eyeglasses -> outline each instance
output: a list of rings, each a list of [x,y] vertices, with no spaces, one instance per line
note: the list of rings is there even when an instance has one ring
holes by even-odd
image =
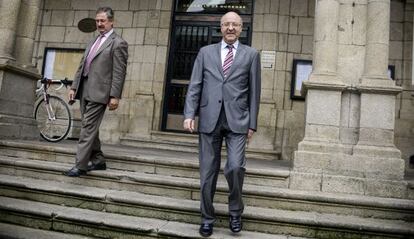
[[[224,22],[220,24],[222,25],[220,26],[226,27],[226,28],[231,26],[235,28],[240,27],[241,27],[242,24],[234,22]]]

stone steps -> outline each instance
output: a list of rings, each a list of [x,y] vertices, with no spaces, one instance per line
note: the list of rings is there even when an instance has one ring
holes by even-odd
[[[0,173],[7,175],[13,175],[45,180],[56,181],[105,189],[124,190],[178,199],[199,200],[199,179],[160,175],[118,170],[93,171],[79,178],[64,177],[63,172],[72,166],[69,164],[1,156],[0,161]],[[409,221],[414,221],[414,204],[409,200],[369,197],[354,195],[345,195],[285,189],[245,184],[244,189],[244,201],[246,205],[266,208],[324,213],[332,213],[365,217],[373,217],[387,219],[403,219]],[[218,181],[215,203],[227,203],[227,186],[225,181]]]
[[[1,220],[7,222],[13,222],[17,217],[21,223],[26,215],[21,214],[30,214],[32,218],[37,218],[52,215],[52,221],[56,219],[56,224],[63,228],[64,232],[73,232],[72,229],[67,229],[69,222],[60,222],[60,219],[72,221],[76,224],[85,224],[85,221],[103,226],[114,225],[111,219],[128,217],[122,214],[134,216],[132,221],[138,221],[138,225],[134,225],[134,230],[143,231],[150,235],[157,231],[158,235],[163,235],[164,231],[162,221],[168,224],[173,221],[180,224],[185,228],[192,228],[190,233],[197,232],[197,225],[187,226],[187,223],[199,222],[199,206],[197,201],[181,199],[172,199],[168,197],[152,196],[134,192],[95,188],[59,182],[49,181],[2,175],[0,179],[2,190],[0,210]],[[414,223],[410,223],[396,220],[389,220],[357,217],[323,213],[284,210],[247,206],[243,215],[246,232],[255,231],[270,233],[267,236],[275,236],[281,233],[299,236],[326,238],[342,238],[346,235],[356,237],[369,235],[383,238],[414,235]],[[217,228],[227,226],[227,205],[218,203],[215,208],[220,220],[215,224]],[[145,222],[155,226],[150,231],[139,219],[148,218]],[[35,219],[43,223],[47,219]],[[82,230],[75,233],[86,234]],[[266,236],[258,232],[257,236]],[[247,238],[262,238],[256,236]],[[31,226],[28,222],[24,226]],[[46,202],[47,204],[32,201]],[[74,218],[71,214],[79,216]],[[96,215],[97,219],[91,219]],[[94,236],[100,235],[95,232]],[[246,236],[244,231],[241,235]]]
[[[167,151],[139,149],[123,146],[122,150],[115,146],[107,146],[103,150],[108,161],[108,167],[113,169],[140,172],[145,173],[194,178],[199,178],[198,158],[196,154],[192,153],[180,153]],[[76,151],[76,142],[56,144],[51,145],[46,143],[41,143],[34,141],[25,142],[19,141],[0,141],[0,155],[23,158],[26,158],[67,163],[73,163]],[[287,188],[289,183],[290,166],[290,162],[282,161],[271,161],[256,160],[250,159],[248,162],[245,179],[245,182],[249,184],[270,186],[283,188]],[[224,166],[224,162],[222,162],[221,171],[222,173]],[[221,172],[220,178],[224,178]]]
[[[198,136],[194,134],[188,134],[165,132],[153,131],[150,138],[146,138],[138,137],[134,135],[128,135],[121,137],[121,145],[132,146],[142,148],[158,149],[176,151],[195,153],[198,153]],[[246,150],[246,156],[248,159],[271,160],[281,160],[281,153],[275,150],[258,150],[247,147]],[[226,151],[222,150],[222,155],[226,155]]]
[[[180,153],[169,151],[140,149],[123,146],[104,146],[104,151],[108,161],[109,170],[91,172],[79,178],[66,177],[62,173],[74,165],[75,143],[64,142],[59,144],[31,141],[0,141],[0,195],[9,200],[22,200],[28,204],[35,202],[53,206],[64,206],[72,209],[83,210],[88,214],[95,212],[112,214],[109,217],[128,216],[179,224],[178,228],[192,228],[188,235],[178,230],[167,236],[158,227],[149,233],[136,237],[172,237],[198,237],[199,207],[199,194],[198,161],[194,154]],[[246,207],[244,215],[245,229],[243,236],[256,230],[264,238],[286,238],[290,235],[320,238],[414,238],[414,204],[412,200],[372,197],[356,195],[292,190],[287,188],[289,181],[289,167],[281,162],[257,161],[251,160],[248,166],[250,180],[245,182],[244,191],[244,200]],[[136,230],[124,230],[125,225],[110,228],[105,224],[91,225],[81,220],[77,221],[73,218],[61,225],[73,225],[64,233],[73,233],[99,237],[106,233],[122,233],[122,237],[135,236]],[[227,228],[227,183],[221,178],[218,183],[215,204],[218,217],[217,228],[217,238],[228,238],[230,234]],[[37,227],[37,223],[52,222],[51,230],[56,231],[54,217],[48,219],[42,218],[43,214],[27,215],[17,208],[0,210],[6,215],[13,215],[0,220],[7,223],[15,223],[30,227]],[[285,174],[284,183],[278,184],[271,180]],[[98,231],[91,234],[84,228],[91,228]],[[31,225],[29,218],[35,218],[35,223]],[[259,179],[252,181],[252,174]],[[4,204],[0,197],[0,206]]]
[[[66,234],[72,233],[101,238],[201,238],[198,233],[198,225],[150,218],[144,218],[100,211],[63,206],[6,197],[0,197],[0,220],[4,222],[15,223],[22,226],[37,228],[44,230],[62,232]],[[238,237],[248,239],[254,238],[261,239],[267,239],[274,238],[287,239],[291,237],[280,235],[271,235],[262,233],[245,231]],[[211,238],[227,238],[232,236],[228,229],[220,228],[216,228]],[[14,231],[11,236],[15,235]]]
[[[0,238],[5,239],[98,239],[94,237],[89,237],[81,235],[69,234],[65,234],[65,233],[46,230],[43,230],[15,225],[12,224],[0,223]]]

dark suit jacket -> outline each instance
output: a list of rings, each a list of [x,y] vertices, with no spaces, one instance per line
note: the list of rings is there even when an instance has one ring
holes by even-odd
[[[124,83],[125,79],[128,55],[128,46],[127,42],[114,32],[106,39],[106,40],[98,50],[91,63],[88,75],[88,83],[87,94],[90,101],[105,104],[109,103],[109,98],[112,97],[121,98]],[[93,40],[89,42],[82,59],[71,88],[77,91],[76,92],[75,99],[80,99],[80,92],[79,88],[81,84],[81,78],[88,53],[96,39],[95,37]]]
[[[195,61],[185,102],[184,117],[194,119],[197,110],[199,109],[199,126],[198,131],[204,133],[211,133],[214,129],[217,123],[222,105],[223,104],[230,129],[236,133],[247,133],[249,128],[256,131],[259,107],[261,87],[261,76],[260,57],[258,52],[254,49],[240,43],[234,60],[226,79],[224,77],[221,60],[221,42],[201,48]]]

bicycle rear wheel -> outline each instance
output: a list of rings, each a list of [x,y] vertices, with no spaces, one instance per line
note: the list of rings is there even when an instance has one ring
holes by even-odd
[[[43,99],[36,105],[34,117],[37,122],[37,125],[40,132],[41,137],[50,142],[57,142],[65,138],[68,134],[71,127],[71,114],[68,105],[60,98],[56,96],[49,96],[49,104],[46,104],[45,100]]]

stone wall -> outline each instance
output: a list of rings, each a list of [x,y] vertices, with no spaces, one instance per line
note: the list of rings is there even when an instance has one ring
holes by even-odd
[[[260,111],[258,132],[255,136],[255,141],[257,145],[266,146],[270,145],[276,150],[282,153],[282,158],[291,160],[293,151],[296,149],[304,134],[304,101],[290,99],[292,71],[293,59],[301,59],[312,60],[313,42],[313,32],[315,5],[313,0],[259,0],[255,2],[255,10],[253,20],[253,33],[252,46],[259,50],[272,51],[276,51],[276,60],[274,69],[262,69],[262,102]]]
[[[395,65],[395,76],[396,84],[403,88],[403,92],[397,96],[396,109],[395,143],[398,149],[400,149],[402,154],[402,158],[406,160],[406,170],[414,170],[412,164],[410,169],[410,166],[408,162],[409,157],[414,154],[414,89],[412,79],[412,60],[413,38],[413,21],[414,3],[406,3],[403,1],[392,1],[391,7],[390,48],[390,65]]]
[[[115,31],[123,37],[129,44],[128,70],[120,108],[113,112],[107,112],[101,127],[100,136],[103,141],[114,143],[118,142],[121,135],[127,133],[148,135],[153,128],[159,128],[167,57],[167,48],[169,41],[169,33],[172,4],[173,0],[142,0],[138,1],[120,0],[98,1],[68,0],[44,0],[36,38],[36,43],[33,61],[41,71],[43,64],[44,51],[46,47],[69,48],[79,48],[84,49],[96,33],[84,33],[78,30],[77,24],[80,20],[89,17],[94,19],[96,9],[100,6],[111,6],[115,12]],[[78,110],[75,105],[74,115],[79,117]]]
[[[160,129],[163,99],[173,0],[118,0],[96,1],[68,0],[44,0],[37,34],[33,61],[41,71],[45,47],[85,48],[87,43],[96,33],[81,33],[76,26],[80,20],[87,17],[94,17],[96,8],[102,4],[110,6],[115,10],[115,29],[129,44],[129,53],[128,72],[120,109],[106,114],[101,130],[101,138],[106,142],[117,142],[122,134],[144,137],[149,136],[151,131]],[[276,57],[275,66],[270,69],[262,69],[262,97],[258,131],[249,147],[274,150],[281,152],[284,159],[290,159],[304,135],[304,118],[305,106],[304,101],[292,100],[290,96],[293,59],[303,59],[312,60],[315,4],[315,0],[255,0],[252,40],[252,46],[261,51],[275,51]],[[413,90],[411,83],[411,66],[413,5],[399,0],[394,0],[391,5],[390,65],[395,65],[396,83],[404,88],[404,92],[398,95],[396,118],[396,145],[402,152],[405,159],[414,153]],[[361,48],[365,43],[364,27],[353,26],[355,34],[344,34],[352,26],[352,16],[356,20],[365,18],[365,11],[351,11],[353,1],[341,1],[340,24],[343,29],[339,29],[339,57],[341,61],[338,68],[338,74],[346,77],[342,80],[348,84],[359,81],[359,77],[362,73],[354,70],[362,67],[351,67],[364,63],[364,52]],[[357,140],[358,115],[352,114],[352,106],[358,107],[359,100],[357,94],[344,94],[342,101],[345,111],[341,113],[350,116],[342,118],[341,125],[346,126],[341,134],[342,143],[354,144]],[[367,1],[361,1],[363,6]],[[356,15],[349,16],[351,12]]]

